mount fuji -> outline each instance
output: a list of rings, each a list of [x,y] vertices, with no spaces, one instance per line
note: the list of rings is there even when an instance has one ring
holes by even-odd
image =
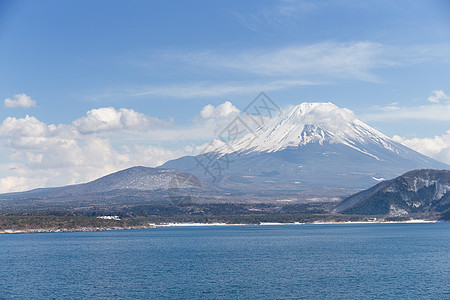
[[[345,196],[370,187],[380,181],[398,176],[410,170],[428,168],[449,170],[450,166],[427,157],[395,141],[361,121],[348,109],[338,107],[331,103],[302,103],[287,110],[274,117],[267,120],[257,129],[227,142],[215,140],[214,147],[197,156],[188,156],[167,162],[160,167],[176,169],[190,173],[203,180],[231,193],[236,200],[267,199],[282,201],[307,200],[330,200]]]

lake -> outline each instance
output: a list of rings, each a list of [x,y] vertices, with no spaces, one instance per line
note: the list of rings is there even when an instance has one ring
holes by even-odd
[[[354,224],[247,226],[175,227],[138,230],[94,232],[19,234],[0,234],[0,299],[43,299],[60,298],[82,299],[89,298],[112,299],[340,299],[450,299],[450,223],[434,223],[430,224]]]

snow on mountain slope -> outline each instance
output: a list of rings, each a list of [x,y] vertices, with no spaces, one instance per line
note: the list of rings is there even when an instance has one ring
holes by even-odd
[[[341,108],[331,103],[303,103],[287,110],[279,115],[268,120],[257,129],[227,143],[222,143],[227,140],[221,136],[222,144],[213,142],[215,146],[195,157],[183,157],[166,163],[161,167],[178,169],[192,174],[223,189],[247,193],[251,191],[264,197],[289,193],[289,197],[300,194],[305,197],[320,196],[337,196],[346,195],[371,186],[382,178],[393,178],[410,170],[427,168],[448,169],[448,165],[436,161],[392,140],[388,137],[359,120],[350,110]],[[230,126],[237,133],[236,127]]]
[[[91,193],[104,192],[116,190],[123,190],[127,189],[132,190],[143,190],[141,191],[151,190],[166,189],[171,187],[171,183],[174,177],[185,177],[191,180],[183,180],[183,186],[176,186],[179,188],[183,187],[186,188],[193,187],[194,183],[193,182],[194,177],[192,177],[188,174],[172,169],[158,169],[138,166],[126,169],[100,178],[82,185],[77,185],[78,189],[84,193],[88,192]]]
[[[0,195],[0,198],[7,199],[37,197],[57,197],[66,196],[85,195],[110,192],[123,190],[144,191],[152,191],[174,189],[183,189],[202,188],[206,190],[211,189],[211,185],[199,181],[196,177],[184,172],[173,169],[152,168],[137,166],[110,174],[90,182],[82,184],[51,188],[44,188],[23,192],[4,194]]]
[[[370,144],[374,144],[393,152],[399,154],[405,150],[388,137],[357,119],[353,113],[349,110],[340,108],[331,103],[302,103],[284,112],[280,117],[271,119],[255,131],[231,142],[221,147],[218,152],[222,154],[258,152],[271,152],[280,151],[292,147],[299,147],[311,143],[318,143],[322,146],[324,143],[337,144],[343,144],[351,148],[374,158],[379,159],[375,154],[365,149],[364,145]]]

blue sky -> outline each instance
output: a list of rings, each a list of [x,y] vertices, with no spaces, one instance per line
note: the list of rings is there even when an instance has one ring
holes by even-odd
[[[195,147],[214,138],[214,130],[238,109],[242,110],[260,91],[264,91],[282,107],[307,102],[331,102],[354,111],[362,120],[389,136],[429,156],[450,163],[450,5],[447,1],[132,1],[16,1],[0,0],[0,119],[3,123],[0,129],[0,183],[3,191],[21,190],[33,187],[82,182],[134,164],[155,166],[169,159],[195,151]],[[213,105],[215,112],[206,116],[200,112],[208,105]]]

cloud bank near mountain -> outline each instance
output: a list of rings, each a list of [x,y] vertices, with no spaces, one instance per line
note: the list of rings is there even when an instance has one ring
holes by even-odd
[[[34,116],[14,117],[6,117],[0,125],[0,152],[3,158],[0,162],[0,192],[19,191],[39,187],[45,187],[85,182],[118,170],[137,165],[154,167],[181,156],[197,154],[201,152],[238,117],[256,131],[255,123],[230,101],[226,101],[216,106],[209,104],[204,106],[190,124],[179,127],[173,119],[164,120],[144,114],[128,108],[101,107],[87,111],[84,116],[78,118],[67,124],[47,124]],[[425,139],[411,139],[395,136],[394,140],[414,149],[419,152],[446,163],[450,163],[450,131],[443,135]],[[357,118],[352,111],[331,104],[314,107],[302,122],[310,123],[319,122],[331,128],[346,131],[344,124]],[[437,93],[438,101],[444,101],[441,94]]]

